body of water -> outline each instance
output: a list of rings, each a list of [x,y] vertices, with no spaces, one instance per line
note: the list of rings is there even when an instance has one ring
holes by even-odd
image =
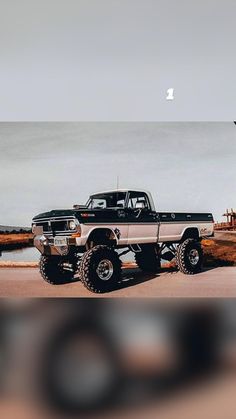
[[[32,247],[28,247],[24,248],[15,250],[3,250],[0,257],[0,261],[20,261],[29,262],[38,261],[40,255],[36,248]]]
[[[40,254],[38,250],[36,248],[32,247],[28,247],[24,248],[15,250],[3,250],[1,255],[0,257],[0,261],[17,261],[32,262],[36,261],[37,262],[39,260]],[[126,255],[122,256],[121,260],[126,261],[134,261],[134,257],[132,253],[130,252]]]

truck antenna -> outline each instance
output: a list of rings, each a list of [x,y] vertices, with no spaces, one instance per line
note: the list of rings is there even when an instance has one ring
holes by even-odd
[[[119,188],[119,175],[117,175],[117,191]]]

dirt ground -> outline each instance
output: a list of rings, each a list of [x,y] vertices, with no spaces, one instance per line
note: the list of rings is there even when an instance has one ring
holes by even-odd
[[[215,232],[215,239],[203,240],[202,243],[204,255],[204,266],[208,267],[231,266],[236,266],[236,234],[228,232]]]
[[[96,294],[91,292],[86,289],[77,277],[71,282],[57,286],[46,283],[42,278],[39,272],[38,268],[18,268],[2,267],[0,270],[0,293],[1,297],[89,297],[102,298],[107,297],[122,298],[126,297],[139,298],[220,298],[236,298],[236,266],[207,268],[197,275],[185,275],[175,270],[167,269],[163,269],[157,274],[147,274],[142,272],[138,269],[123,269],[121,280],[117,283],[117,287],[111,292],[103,294]]]
[[[33,237],[32,233],[17,233],[13,234],[9,233],[10,234],[4,233],[6,234],[0,234],[0,245],[4,246],[9,245],[21,245],[23,246],[29,244]]]

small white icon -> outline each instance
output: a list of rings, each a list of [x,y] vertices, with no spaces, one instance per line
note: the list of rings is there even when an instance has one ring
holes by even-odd
[[[166,101],[167,100],[174,100],[174,88],[169,88],[167,91]]]

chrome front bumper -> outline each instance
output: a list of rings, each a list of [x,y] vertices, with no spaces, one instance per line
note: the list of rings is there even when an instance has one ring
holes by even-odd
[[[76,246],[76,238],[66,237],[67,244],[62,246],[55,246],[54,243],[54,238],[49,237],[51,238],[45,236],[44,234],[39,234],[41,235],[36,235],[34,238],[34,246],[38,249],[41,254],[48,255],[58,255],[63,256],[68,254],[71,246]]]

